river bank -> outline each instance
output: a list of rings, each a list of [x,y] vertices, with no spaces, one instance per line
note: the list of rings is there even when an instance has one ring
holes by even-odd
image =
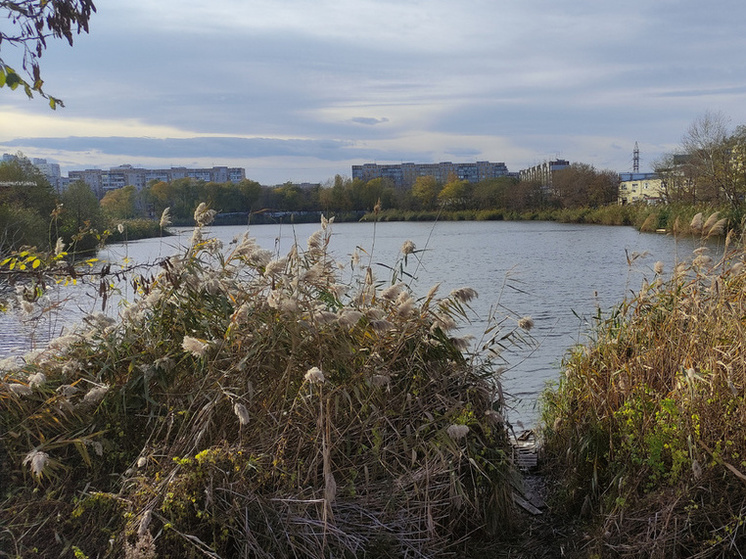
[[[360,221],[544,221],[566,223],[625,226],[631,226],[642,232],[660,232],[684,236],[699,236],[699,232],[691,230],[690,225],[695,215],[701,213],[707,216],[717,213],[720,218],[726,220],[721,235],[730,230],[741,233],[746,215],[743,210],[725,206],[721,207],[682,205],[650,205],[642,204],[624,205],[615,204],[593,208],[589,207],[571,208],[552,208],[523,211],[502,210],[454,210],[406,211],[391,209],[366,213]]]
[[[467,280],[478,280],[482,282],[475,286],[480,293],[480,298],[469,301],[469,305],[476,305],[483,297],[488,308],[494,301],[490,295],[494,295],[500,292],[495,280],[503,275],[503,270],[510,268],[510,262],[534,262],[548,265],[548,270],[541,269],[531,272],[529,277],[524,276],[521,282],[511,283],[515,289],[528,295],[523,301],[504,299],[498,299],[504,306],[514,308],[532,315],[533,328],[532,333],[548,344],[552,339],[552,335],[556,333],[552,324],[547,324],[548,319],[555,317],[563,311],[561,307],[549,309],[547,306],[551,300],[560,302],[562,306],[569,304],[567,300],[569,288],[577,288],[580,282],[585,279],[590,281],[586,290],[609,286],[610,278],[622,279],[618,290],[612,289],[609,293],[599,292],[592,296],[588,313],[574,309],[589,320],[594,309],[607,308],[607,301],[618,302],[630,288],[634,288],[645,280],[648,285],[653,285],[663,293],[663,283],[658,281],[661,277],[661,267],[669,272],[677,269],[678,258],[669,263],[644,264],[639,276],[629,276],[633,272],[631,267],[625,272],[625,267],[640,264],[646,262],[641,253],[648,249],[633,250],[631,243],[646,241],[654,242],[659,248],[651,248],[655,252],[659,252],[664,245],[668,247],[668,251],[680,251],[683,258],[692,254],[689,241],[677,241],[670,237],[658,235],[641,235],[628,228],[608,228],[593,226],[576,226],[556,224],[546,222],[486,223],[475,222],[467,224],[442,223],[435,232],[430,224],[398,224],[385,222],[376,224],[339,224],[337,237],[330,238],[329,243],[323,246],[339,254],[345,262],[355,260],[349,257],[360,244],[359,238],[352,234],[355,227],[363,237],[375,238],[375,248],[368,246],[366,252],[359,252],[358,257],[371,264],[377,272],[386,270],[386,277],[393,272],[398,273],[407,269],[392,265],[386,268],[375,267],[375,261],[396,262],[396,255],[400,253],[403,237],[416,239],[409,255],[410,265],[414,265],[416,260],[423,269],[422,279],[428,287],[432,284],[429,279],[448,277],[448,282],[441,286],[441,293],[447,293],[456,289]],[[585,497],[578,506],[575,494],[573,502],[576,509],[566,507],[568,498],[562,494],[562,488],[569,485],[560,477],[545,476],[539,479],[539,486],[544,485],[548,488],[559,488],[560,492],[546,491],[546,501],[550,504],[540,516],[511,514],[516,534],[522,534],[507,544],[501,545],[501,551],[492,549],[489,555],[477,555],[475,550],[475,557],[495,557],[509,548],[513,554],[503,556],[536,557],[553,557],[561,550],[568,555],[571,550],[575,549],[580,557],[592,556],[591,552],[603,557],[605,531],[601,533],[597,523],[603,524],[606,518],[604,511],[598,508],[593,492],[584,511]],[[193,294],[185,299],[188,308],[180,308],[177,314],[170,314],[164,323],[169,325],[164,337],[176,327],[203,328],[212,329],[211,322],[216,312],[223,313],[224,324],[229,324],[233,319],[225,314],[227,310],[234,309],[237,302],[233,301],[229,305],[226,299],[218,305],[220,291],[213,293],[215,286],[209,282],[211,277],[224,278],[223,274],[206,273],[206,269],[194,268],[190,265],[185,269],[173,270],[169,272],[174,287],[183,286],[174,292],[175,302],[182,296],[178,291],[182,289]],[[107,342],[98,347],[110,349],[101,354],[84,352],[75,360],[89,364],[97,360],[103,359],[101,367],[91,366],[90,371],[93,375],[97,370],[106,371],[118,370],[127,364],[127,370],[122,369],[120,373],[128,378],[126,390],[141,390],[146,378],[151,380],[156,378],[147,374],[147,370],[141,368],[141,352],[156,351],[161,352],[165,347],[157,335],[151,342],[128,350],[118,341],[111,343]],[[207,475],[231,467],[266,468],[267,464],[263,462],[257,463],[249,462],[237,464],[235,459],[212,448],[210,453],[203,455],[201,450],[197,449],[189,455],[182,453],[177,456],[178,460],[190,459],[181,465],[184,476],[179,475],[179,482],[185,484],[185,498],[196,498],[198,485],[188,485],[206,479]],[[212,242],[207,234],[196,237],[193,229],[173,236],[168,239],[128,243],[119,247],[125,250],[128,258],[134,258],[137,246],[153,244],[156,254],[164,254],[168,246],[181,247],[185,251],[191,243],[197,242],[200,246],[199,252],[218,250],[223,243]],[[291,250],[292,244],[305,237],[306,229],[302,226],[285,227],[279,230],[275,227],[266,229],[262,228],[252,229],[252,234],[263,233],[259,236],[267,241],[267,246],[275,250],[263,249],[265,254]],[[713,276],[708,270],[718,263],[720,252],[709,252],[711,260],[707,260],[707,252],[698,262],[703,274],[696,275],[698,285],[709,286],[718,285],[717,274]],[[92,512],[103,510],[95,507],[102,507],[110,512],[113,503],[106,500],[100,501],[98,496],[91,501],[87,495],[80,513],[81,517],[90,519]],[[612,365],[601,365],[595,368],[589,367],[589,378],[594,379],[604,371],[617,370],[624,370],[624,364],[616,363]],[[525,360],[517,366],[510,375],[520,378],[533,376],[532,369]],[[131,329],[132,339],[140,339],[144,335],[143,324],[149,325],[150,321],[139,320],[134,314],[131,318],[136,321],[137,327]],[[615,268],[610,269],[600,268],[604,265],[617,260],[617,256],[625,261],[621,269]],[[238,244],[231,241],[230,234],[224,244],[229,252],[238,251]],[[214,367],[222,367],[221,363],[240,363],[241,359],[232,359],[212,361]],[[563,266],[567,268],[569,280],[566,285],[559,282]],[[88,383],[112,385],[103,378],[87,378]],[[516,323],[520,315],[509,315],[502,327]],[[182,507],[184,513],[191,511],[186,501],[179,501],[173,507]],[[107,402],[108,413],[113,413],[119,399]],[[346,496],[351,496],[351,488],[359,489],[359,485],[354,483],[345,485]],[[651,416],[642,414],[641,429],[651,421]],[[701,233],[707,221],[714,221],[709,225],[710,230],[718,221],[703,219],[699,229]],[[556,473],[563,470],[550,460],[550,472]],[[168,382],[169,371],[156,371],[160,375],[165,375],[159,382]],[[380,550],[389,549],[390,541],[379,541]],[[510,410],[506,407],[499,412],[503,420],[509,416]],[[239,342],[253,347],[259,341],[246,339]],[[340,349],[335,346],[322,354],[336,355]],[[266,282],[274,273],[267,277],[266,263],[260,275]],[[625,540],[617,539],[611,544],[618,547],[626,545]],[[210,233],[227,233],[227,228],[214,228]],[[205,335],[192,332],[197,341],[207,339]],[[560,367],[555,363],[550,369],[552,375],[555,376]],[[195,313],[199,320],[178,318]],[[528,302],[538,305],[529,311],[523,304]],[[262,327],[253,327],[246,330],[250,332],[262,332]],[[335,248],[334,240],[345,241],[344,246]],[[612,240],[607,244],[600,242],[608,234]],[[459,259],[447,258],[445,255],[459,253]],[[725,462],[738,469],[730,456]],[[148,390],[160,390],[157,383],[152,386],[148,385]],[[487,267],[477,270],[475,266],[478,261]],[[470,416],[467,412],[463,418],[476,429],[476,425],[468,422]],[[476,332],[486,329],[482,325],[476,324]],[[238,415],[241,409],[236,410],[234,402],[233,414],[240,419]],[[572,344],[561,342],[563,351]],[[109,328],[107,324],[101,323],[102,332]],[[412,292],[413,299],[425,295]],[[688,306],[695,308],[703,305],[698,302]],[[389,250],[393,250],[394,260],[389,259]],[[434,268],[435,263],[444,264],[445,267]],[[573,329],[577,332],[578,324],[576,317]],[[116,416],[112,416],[107,420],[120,421]],[[90,443],[82,443],[94,448],[95,440]],[[462,339],[467,332],[462,331],[458,337]],[[200,266],[201,256],[193,265]],[[717,474],[717,469],[710,469],[709,473]],[[721,321],[725,324],[730,323],[721,316]],[[74,374],[83,374],[84,371],[75,370]],[[161,461],[157,463],[162,468],[166,464]],[[680,299],[687,309],[686,299]],[[107,356],[105,352],[111,350],[115,352]],[[592,485],[593,482],[586,479],[584,483]],[[681,337],[683,346],[686,341],[686,337]],[[432,275],[424,275],[425,268]],[[695,374],[702,375],[700,371],[695,368]],[[736,390],[740,390],[738,382],[735,382]],[[612,397],[614,393],[607,393],[605,397]],[[712,441],[702,441],[707,445],[711,445]],[[655,492],[657,488],[651,487],[649,492]],[[148,399],[143,395],[143,406]],[[147,454],[146,465],[152,454]],[[651,459],[648,465],[658,463]],[[103,441],[112,436],[105,434]],[[655,425],[665,425],[667,422],[660,422]],[[334,481],[339,486],[339,476]],[[511,481],[510,492],[515,487]],[[712,314],[712,308],[707,308],[708,313]],[[611,324],[618,328],[618,323],[611,322]],[[658,461],[665,465],[665,458]],[[169,509],[172,516],[176,509]],[[321,300],[329,302],[325,295]],[[380,366],[376,364],[376,370],[381,371]],[[602,462],[598,462],[599,467],[605,466]],[[109,445],[108,450],[113,450],[114,446]],[[548,295],[547,299],[540,299],[544,295]],[[194,350],[199,349],[195,341]],[[48,396],[58,398],[50,392]],[[179,349],[171,346],[170,351]],[[627,231],[630,235],[621,237]],[[541,249],[548,252],[534,252]],[[464,262],[468,262],[470,266],[464,266]],[[591,264],[586,268],[581,268],[586,264]],[[538,283],[546,279],[546,284]],[[572,405],[568,405],[568,409],[574,409]],[[402,230],[403,225],[407,227],[406,231]],[[160,510],[159,514],[163,515],[164,510]],[[497,256],[505,260],[496,260]],[[543,328],[545,334],[539,334]],[[228,417],[234,417],[224,411]],[[39,450],[48,454],[48,450]],[[484,239],[491,239],[487,244]],[[401,274],[400,278],[409,277]],[[221,327],[216,332],[224,331]],[[683,359],[680,354],[676,359]],[[687,491],[686,486],[680,491]],[[587,387],[583,390],[594,390]],[[486,248],[486,252],[478,252]],[[689,277],[686,273],[681,277]],[[718,456],[722,459],[722,451]],[[143,295],[150,292],[142,291]],[[507,374],[504,379],[509,381]],[[467,282],[473,286],[473,281]],[[125,353],[130,356],[125,359]],[[154,354],[152,360],[157,360]],[[71,456],[77,456],[72,451]],[[215,374],[221,371],[216,369]],[[24,457],[19,455],[19,460]]]
[[[557,483],[556,511],[583,521],[587,535],[585,557],[735,557],[746,548],[746,441],[742,435],[746,424],[746,355],[743,317],[746,310],[746,270],[741,238],[730,234],[721,253],[701,249],[690,265],[681,265],[670,279],[655,278],[598,325],[591,342],[571,353],[564,361],[559,383],[544,395],[542,406],[542,434],[546,464],[545,472]]]

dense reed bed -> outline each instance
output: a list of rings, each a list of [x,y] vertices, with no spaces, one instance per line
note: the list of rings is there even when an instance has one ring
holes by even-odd
[[[656,274],[639,292],[600,322],[589,345],[573,349],[564,362],[560,383],[544,395],[542,427],[548,470],[558,483],[557,505],[587,520],[590,526],[583,557],[738,557],[746,548],[746,358],[746,273],[742,246],[737,246],[732,234],[726,238],[724,255],[716,256],[703,247],[697,250],[691,263],[666,272],[656,264]],[[698,213],[687,227],[705,237],[720,233],[724,223],[716,214],[706,220]]]
[[[515,481],[495,364],[487,357],[520,340],[531,321],[512,318],[494,322],[482,345],[484,357],[467,353],[467,341],[457,335],[457,322],[467,318],[474,291],[466,287],[440,297],[436,286],[418,300],[406,284],[408,264],[420,255],[411,242],[405,243],[389,278],[379,281],[357,252],[344,262],[335,261],[328,250],[329,224],[284,256],[262,249],[246,235],[227,248],[202,233],[214,214],[202,204],[195,215],[198,225],[185,253],[162,260],[158,272],[129,278],[139,295],[114,321],[102,315],[90,316],[85,326],[54,341],[48,349],[0,363],[1,549],[13,557],[184,557],[447,557],[462,553],[467,541],[494,539],[509,534],[512,516],[511,486]]]
[[[720,219],[726,220],[722,230],[742,233],[742,226],[745,216],[742,209],[735,209],[730,206],[718,208],[678,204],[633,204],[629,205],[611,204],[597,207],[558,208],[553,207],[524,210],[497,209],[483,210],[471,209],[467,210],[411,211],[389,209],[376,213],[372,212],[363,216],[362,221],[549,221],[603,225],[632,226],[642,232],[662,232],[679,236],[699,236],[701,231],[691,230],[690,225],[695,215],[700,214],[710,215],[717,213]]]

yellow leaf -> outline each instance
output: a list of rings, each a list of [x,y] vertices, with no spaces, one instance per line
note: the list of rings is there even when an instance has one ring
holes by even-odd
[[[35,269],[39,267],[41,263],[41,260],[37,259],[33,261],[32,268]]]

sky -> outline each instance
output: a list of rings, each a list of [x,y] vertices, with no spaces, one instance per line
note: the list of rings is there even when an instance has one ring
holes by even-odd
[[[632,171],[634,142],[640,146],[640,171],[649,171],[662,156],[676,151],[690,124],[708,112],[725,116],[731,128],[746,123],[746,3],[742,0],[626,0],[458,0],[98,0],[88,35],[77,36],[71,48],[65,41],[50,43],[40,62],[46,91],[64,101],[65,107],[52,112],[44,98],[29,99],[19,90],[0,89],[0,153],[18,153],[60,164],[62,171],[129,164],[148,168],[233,166],[246,168],[247,177],[268,185],[288,182],[326,182],[337,174],[350,177],[353,163],[504,162],[514,172],[557,157],[619,172]],[[6,63],[19,68],[17,53],[4,44],[0,53]],[[0,19],[0,29],[8,29],[9,21]]]

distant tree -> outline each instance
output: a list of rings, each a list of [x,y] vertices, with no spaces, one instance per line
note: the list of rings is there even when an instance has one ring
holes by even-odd
[[[233,186],[240,196],[240,210],[236,211],[249,211],[256,206],[262,194],[262,186],[258,182],[246,179]]]
[[[59,233],[68,245],[75,243],[77,251],[93,249],[98,243],[95,235],[103,229],[102,215],[99,200],[88,184],[80,179],[70,184],[61,196],[62,210],[60,217]]]
[[[539,181],[529,180],[523,180],[516,183],[514,187],[507,190],[505,198],[505,209],[516,211],[536,210],[559,205],[557,200],[551,196],[548,188]]]
[[[479,209],[497,209],[501,208],[510,209],[518,209],[513,207],[517,198],[516,195],[519,189],[518,180],[512,177],[499,177],[497,178],[483,180],[477,183],[474,187],[472,195],[475,207]]]
[[[169,194],[169,205],[172,215],[177,219],[187,221],[192,219],[195,210],[201,201],[200,198],[200,187],[205,182],[192,178],[182,178],[175,180],[168,184],[167,190]]]
[[[393,207],[397,208],[404,211],[414,211],[420,209],[419,203],[413,196],[411,188],[396,188],[393,203]]]
[[[290,182],[286,182],[286,183],[273,189],[277,200],[275,208],[287,211],[300,211],[304,209],[303,193],[301,187]]]
[[[119,219],[130,219],[135,217],[137,213],[136,205],[138,192],[134,185],[129,185],[119,189],[108,191],[100,202],[100,206],[104,213],[112,218]]]
[[[11,252],[25,246],[46,249],[49,245],[49,218],[45,219],[34,210],[29,208],[19,207],[14,208],[0,203],[0,257],[4,257]]]
[[[35,246],[40,249],[48,247],[50,240],[50,215],[56,204],[55,192],[43,174],[22,155],[18,154],[13,160],[0,163],[0,254],[26,246]]]
[[[562,207],[580,207],[587,206],[596,207],[617,201],[619,176],[614,171],[597,171],[593,166],[582,163],[574,163],[568,167],[554,173],[553,180],[553,191]]]
[[[442,187],[438,182],[434,176],[428,176],[417,177],[411,191],[413,197],[421,209],[430,210],[436,208],[438,204],[438,195]]]
[[[369,211],[373,210],[377,203],[380,201],[381,207],[385,209],[393,207],[396,198],[394,184],[389,178],[376,178],[366,182],[357,179],[353,180],[351,191],[351,196],[353,205],[353,209]]]
[[[350,197],[350,191],[352,184],[351,179],[337,174],[334,179],[329,181],[319,192],[319,202],[322,210],[328,212],[343,212],[352,210],[352,203]]]
[[[653,163],[653,170],[661,180],[662,195],[666,203],[673,204],[677,203],[688,204],[695,204],[699,202],[697,194],[697,182],[695,178],[694,167],[686,163],[686,158],[683,156],[667,155]]]
[[[54,190],[44,175],[25,157],[19,153],[15,158],[0,163],[0,204],[5,204],[10,206],[30,208],[38,212],[40,216],[47,218],[55,207],[56,203],[56,198]]]
[[[43,89],[39,60],[47,46],[47,40],[63,38],[72,46],[74,34],[89,30],[89,19],[96,9],[92,0],[1,0],[0,4],[0,14],[5,13],[8,24],[0,28],[0,48],[8,45],[23,52],[21,61],[24,77],[8,64],[4,58],[0,56],[0,87],[6,86],[13,90],[21,87],[30,98],[35,92],[48,100],[53,110],[58,105],[63,106],[62,101],[45,93]]]
[[[153,216],[160,216],[165,209],[171,206],[171,198],[172,190],[170,184],[165,181],[149,181],[147,186],[142,190],[141,195],[148,212]]]
[[[720,112],[707,112],[693,120],[683,137],[678,153],[666,156],[655,163],[654,170],[661,178],[665,200],[671,203],[679,202],[689,204],[729,202],[735,209],[742,205],[746,196],[746,126],[738,126],[731,132],[728,125],[728,119]]]
[[[230,193],[224,184],[213,182],[200,183],[198,196],[199,200],[206,203],[211,208],[220,211],[231,211],[230,209],[226,209],[226,206],[231,206]]]
[[[682,140],[681,147],[683,154],[680,158],[683,172],[691,176],[694,182],[696,197],[695,202],[718,202],[721,197],[727,197],[730,192],[731,166],[730,137],[728,129],[728,120],[723,113],[715,112],[707,112],[695,119],[687,130]]]
[[[437,195],[438,202],[448,209],[458,210],[467,208],[470,204],[473,186],[469,181],[456,179],[447,183]]]

